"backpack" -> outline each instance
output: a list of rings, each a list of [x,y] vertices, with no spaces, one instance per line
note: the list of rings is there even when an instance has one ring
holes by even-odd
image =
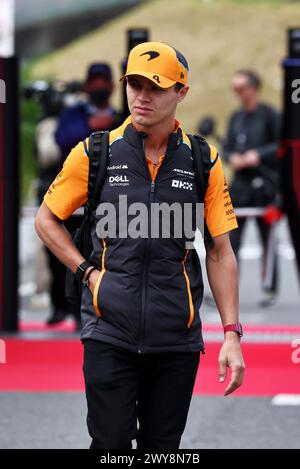
[[[109,131],[97,131],[92,133],[89,139],[88,148],[85,140],[83,143],[86,153],[89,158],[89,167],[88,194],[87,201],[84,207],[84,218],[80,227],[76,229],[72,236],[73,243],[85,258],[88,259],[93,249],[90,231],[90,219],[91,214],[97,207],[100,197],[101,192],[106,176],[106,170],[108,165],[109,147]],[[205,194],[208,186],[209,172],[218,159],[218,154],[213,162],[211,161],[209,145],[203,137],[199,135],[188,135],[191,143],[196,179],[198,183],[196,186],[199,201],[204,201]],[[81,301],[82,287],[82,283],[76,279],[75,275],[68,267],[66,271],[65,294],[70,303],[79,305]],[[209,248],[213,246],[213,239],[210,234],[205,221],[204,222],[204,239],[205,245]]]

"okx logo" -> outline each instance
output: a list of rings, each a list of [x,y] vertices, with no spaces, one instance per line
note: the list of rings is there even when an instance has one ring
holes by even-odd
[[[173,187],[181,189],[192,190],[193,188],[193,184],[185,181],[176,180],[172,180],[172,187]]]
[[[6,102],[6,86],[4,80],[0,79],[0,104],[5,104]]]

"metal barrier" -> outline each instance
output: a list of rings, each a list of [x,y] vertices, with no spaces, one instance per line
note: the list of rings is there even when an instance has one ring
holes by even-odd
[[[267,289],[271,289],[272,285],[272,277],[278,245],[278,236],[279,220],[270,224],[269,238],[267,245],[266,263],[263,275],[263,288]],[[265,208],[255,208],[247,207],[245,208],[238,208],[234,209],[236,216],[240,218],[262,218],[265,213]],[[29,206],[21,208],[21,217],[35,217],[39,208],[35,206]],[[82,216],[84,213],[83,207],[78,208],[71,216]]]
[[[265,209],[263,208],[235,208],[234,211],[236,215],[236,216],[250,218],[261,217],[265,214]],[[26,206],[21,208],[21,213],[19,214],[23,217],[36,216],[39,207],[35,206]],[[82,206],[80,208],[73,212],[72,216],[76,216],[83,215],[84,211]]]
[[[270,223],[270,227],[269,234],[266,251],[266,262],[265,267],[263,273],[263,288],[270,290],[272,287],[272,280],[275,262],[276,257],[278,249],[278,232],[280,220]],[[236,208],[234,210],[237,217],[244,218],[260,218],[264,217],[265,213],[265,208]]]
[[[26,206],[21,208],[20,215],[22,217],[35,217],[38,211],[39,207],[35,206]],[[83,207],[80,207],[80,208],[73,212],[72,216],[81,216],[84,214],[84,210]]]

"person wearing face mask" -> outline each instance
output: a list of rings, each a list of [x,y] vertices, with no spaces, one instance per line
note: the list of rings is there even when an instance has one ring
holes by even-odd
[[[109,101],[114,88],[112,73],[110,66],[105,63],[94,63],[89,66],[86,79],[84,86],[84,91],[88,98],[86,102],[81,102],[73,106],[68,107],[62,112],[55,136],[56,140],[65,158],[74,146],[86,138],[94,131],[99,130],[112,130],[120,125],[121,121],[121,114],[109,105]]]
[[[66,107],[62,112],[60,116],[55,134],[55,140],[60,150],[61,154],[58,171],[60,170],[65,159],[72,149],[81,141],[87,138],[93,131],[100,130],[112,130],[120,125],[122,116],[115,109],[110,106],[109,101],[114,87],[112,73],[110,67],[105,63],[94,63],[89,66],[84,86],[84,90],[88,99],[75,105]],[[64,300],[59,308],[54,307],[52,312],[47,321],[48,325],[54,325],[64,320],[69,313],[74,317],[78,331],[80,328],[80,313],[79,308],[73,305],[69,304],[64,295],[65,285],[65,266],[57,260],[53,254],[49,252],[50,260],[50,268],[53,280],[51,290],[51,296],[55,298],[63,298]],[[82,223],[83,217],[75,216],[71,216],[64,224],[67,229],[70,233],[74,232]]]

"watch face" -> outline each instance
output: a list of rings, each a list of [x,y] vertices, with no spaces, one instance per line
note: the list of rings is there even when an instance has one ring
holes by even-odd
[[[241,337],[243,336],[243,332],[242,325],[241,323],[238,323],[238,332]]]

